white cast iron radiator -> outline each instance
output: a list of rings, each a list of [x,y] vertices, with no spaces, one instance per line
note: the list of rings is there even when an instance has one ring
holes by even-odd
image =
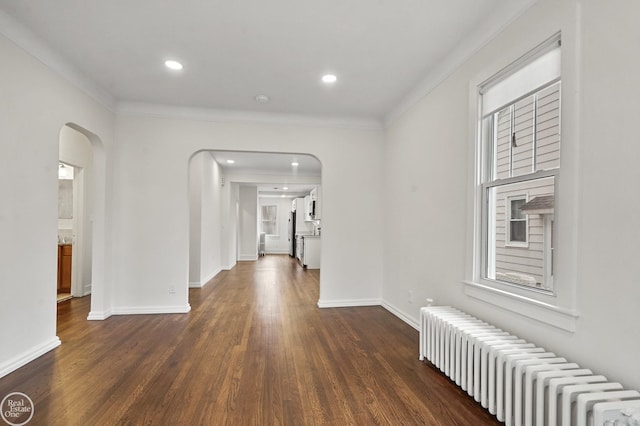
[[[605,426],[640,425],[640,393],[633,390],[624,390],[620,384],[608,382],[606,378],[554,354],[510,334],[454,308],[445,306],[430,306],[421,308],[420,319],[420,361],[427,359],[491,413],[508,426],[557,426]]]

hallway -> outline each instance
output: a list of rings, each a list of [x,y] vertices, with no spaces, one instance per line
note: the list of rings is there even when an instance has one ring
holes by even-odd
[[[268,255],[255,262],[240,262],[233,270],[220,273],[204,289],[190,289],[191,312],[187,314],[163,315],[115,316],[105,321],[86,321],[90,297],[72,299],[58,305],[58,333],[62,346],[0,380],[0,398],[11,392],[23,392],[33,400],[36,407],[32,425],[69,425],[152,424],[162,425],[205,424],[370,425],[479,425],[499,423],[463,392],[428,364],[418,362],[418,332],[380,307],[317,309],[319,271],[303,269],[287,255]]]

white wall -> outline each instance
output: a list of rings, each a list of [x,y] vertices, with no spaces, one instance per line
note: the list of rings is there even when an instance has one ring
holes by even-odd
[[[189,287],[202,287],[222,269],[222,210],[221,169],[210,153],[205,150],[194,155],[190,162],[189,175],[190,216]]]
[[[257,260],[258,254],[258,198],[257,187],[240,185],[239,194],[239,236],[238,240],[239,250],[239,260],[246,261]]]
[[[0,52],[4,63],[0,70],[0,90],[2,97],[0,104],[0,192],[5,200],[0,205],[0,233],[5,244],[0,245],[0,292],[2,296],[1,323],[16,325],[0,329],[0,377],[59,344],[56,334],[56,296],[58,188],[59,135],[64,125],[70,122],[93,133],[90,138],[94,147],[94,185],[101,190],[94,191],[93,274],[93,306],[102,309],[106,294],[95,290],[96,284],[109,279],[105,253],[109,251],[109,236],[105,234],[105,212],[108,207],[108,193],[106,189],[104,160],[110,158],[112,142],[113,116],[102,106],[47,69],[40,61],[29,55],[6,38],[0,35]],[[15,326],[20,326],[17,334]]]
[[[59,156],[60,160],[75,167],[75,180],[74,185],[78,185],[78,193],[74,200],[74,210],[80,217],[74,217],[73,224],[77,228],[73,230],[76,237],[73,252],[74,272],[76,268],[75,263],[80,263],[72,290],[74,296],[82,296],[91,293],[92,255],[92,238],[93,192],[94,183],[93,174],[93,155],[91,143],[85,135],[67,125],[60,130],[60,139]]]
[[[277,209],[277,235],[266,235],[265,240],[265,252],[269,254],[288,254],[289,252],[290,241],[288,241],[288,237],[289,215],[291,211],[292,198],[259,197],[259,207],[266,206],[275,205]],[[260,213],[258,219],[261,220]]]
[[[640,28],[636,23],[640,5],[635,1],[590,2],[539,0],[536,4],[390,126],[387,132],[385,178],[385,263],[383,297],[388,307],[410,322],[416,322],[420,306],[426,297],[434,297],[437,303],[454,305],[629,387],[640,389],[640,342],[637,338],[640,297],[640,272],[637,260],[640,256],[640,199],[629,191],[640,179],[636,117],[640,116],[640,56],[635,54]],[[473,199],[470,187],[474,180],[474,141],[468,124],[473,122],[469,84],[488,69],[505,65],[561,29],[563,44],[563,143],[560,199],[556,217],[560,230],[557,241],[558,264],[557,285],[559,292],[573,292],[573,307],[578,313],[574,332],[565,331],[469,297],[462,282],[468,274],[471,243]]]
[[[382,277],[382,240],[376,231],[382,228],[382,193],[368,188],[379,188],[381,184],[382,136],[380,130],[330,128],[289,125],[175,119],[122,114],[117,117],[116,131],[118,143],[118,154],[114,161],[114,209],[112,228],[117,245],[114,250],[114,312],[122,312],[129,308],[183,311],[188,309],[187,297],[189,233],[188,160],[194,152],[204,149],[237,150],[313,154],[322,162],[323,212],[323,247],[320,303],[324,306],[380,303]],[[233,185],[223,187],[223,200],[230,199],[228,208],[223,210],[223,223],[234,215]],[[236,229],[232,225],[223,232],[223,245],[235,239]],[[226,250],[224,265],[235,262],[233,254]],[[168,293],[169,286],[175,286],[176,293]],[[225,196],[229,187],[229,198]]]

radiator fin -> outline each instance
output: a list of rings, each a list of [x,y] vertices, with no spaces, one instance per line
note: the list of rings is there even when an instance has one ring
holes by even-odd
[[[420,361],[427,360],[464,390],[499,420],[509,426],[567,426],[640,425],[640,393],[634,390],[626,390],[618,383],[608,382],[606,378],[554,354],[455,308],[447,306],[431,306],[420,308]]]

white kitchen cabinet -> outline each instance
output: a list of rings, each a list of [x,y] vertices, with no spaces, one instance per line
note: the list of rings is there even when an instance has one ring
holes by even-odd
[[[305,214],[305,221],[312,221],[313,219],[313,200],[312,200],[310,195],[308,195],[304,197],[304,202],[305,206],[304,210]]]
[[[308,236],[303,236],[303,250],[301,263],[308,269],[320,269],[320,258],[321,238],[318,236],[314,236],[310,235]]]
[[[321,205],[321,187],[316,187],[311,190],[310,195],[312,201],[314,205],[312,209],[314,213],[313,218],[315,220],[321,220],[321,210],[322,212]]]
[[[292,201],[292,206],[291,211],[300,213],[300,214],[305,211],[306,207],[304,203],[304,199],[302,198],[294,198]]]

